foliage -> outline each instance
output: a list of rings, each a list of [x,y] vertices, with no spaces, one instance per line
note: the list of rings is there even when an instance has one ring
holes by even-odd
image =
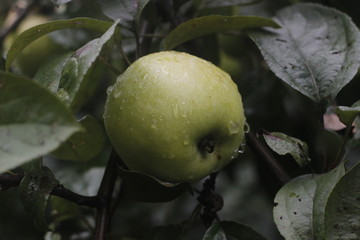
[[[358,7],[357,1],[248,0],[104,0],[83,1],[61,0],[39,0],[35,1],[2,1],[0,8],[0,44],[30,14],[46,15],[51,21],[26,30],[16,38],[9,49],[0,49],[3,53],[0,63],[0,206],[0,232],[3,239],[190,239],[286,239],[358,239],[360,235],[360,186],[360,109],[359,90],[360,42]],[[169,49],[191,53],[212,62],[229,72],[242,94],[248,123],[247,142],[239,157],[221,171],[198,183],[165,183],[146,175],[126,169],[110,144],[104,126],[102,116],[107,90],[130,63],[147,54]],[[62,46],[60,54],[51,56],[36,71],[35,76],[26,76],[16,65],[16,59],[37,39],[47,34],[56,43]]]

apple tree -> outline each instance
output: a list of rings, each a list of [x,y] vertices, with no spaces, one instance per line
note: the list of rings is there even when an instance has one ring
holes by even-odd
[[[83,240],[88,239],[146,240],[193,239],[303,240],[360,239],[360,83],[358,71],[360,64],[359,4],[355,1],[317,0],[100,0],[85,1],[64,0],[2,0],[0,7],[0,227],[1,239]]]

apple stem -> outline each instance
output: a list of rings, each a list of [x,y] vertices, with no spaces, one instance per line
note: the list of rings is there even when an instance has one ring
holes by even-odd
[[[198,146],[201,151],[201,152],[205,152],[210,153],[214,152],[215,147],[213,139],[210,137],[206,137],[204,138],[199,141]]]

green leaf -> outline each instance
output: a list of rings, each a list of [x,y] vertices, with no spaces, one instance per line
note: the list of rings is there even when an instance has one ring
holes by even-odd
[[[214,0],[203,0],[201,4],[201,8],[215,8],[231,6],[242,5],[248,5],[257,3],[260,0],[224,0],[220,1]]]
[[[314,175],[303,175],[292,180],[282,187],[275,197],[273,214],[276,225],[282,236],[287,240],[303,240],[312,239],[312,223],[313,201],[316,189],[316,180]]]
[[[96,86],[97,81],[99,80],[95,74],[91,71],[94,69],[97,58],[100,56],[107,43],[111,40],[115,33],[116,27],[118,21],[116,21],[103,35],[101,38],[95,39],[89,42],[84,46],[76,51],[66,63],[62,71],[59,86],[59,93],[65,92],[68,97],[65,101],[75,111],[79,109],[82,105],[89,97]]]
[[[331,193],[325,208],[325,235],[324,239],[342,239],[346,240],[351,239],[359,239],[360,235],[360,164],[356,164],[345,176],[343,176]]]
[[[68,61],[74,53],[70,52],[65,54],[55,56],[46,61],[46,63],[42,64],[36,73],[33,79],[36,82],[50,90],[52,92],[56,94],[58,93],[60,82],[61,76],[63,69]]]
[[[75,18],[67,20],[60,20],[54,21],[47,23],[38,25],[25,31],[15,38],[15,39],[7,54],[6,61],[6,70],[9,70],[12,63],[16,57],[20,54],[22,50],[32,42],[41,37],[49,33],[59,30],[71,28],[84,29],[92,30],[100,32],[105,32],[110,28],[113,23],[111,22],[103,21],[90,18],[85,18],[81,17],[79,18]]]
[[[269,29],[265,31],[253,31],[250,35],[259,48],[270,68],[279,78],[315,102],[323,104],[333,100],[337,94],[355,75],[360,65],[360,34],[358,29],[348,16],[334,9],[315,4],[307,3],[290,6],[279,11],[273,19],[283,28],[277,29]]]
[[[277,132],[273,132],[269,133],[267,132],[263,134],[264,138],[269,147],[279,155],[283,155],[290,154],[301,167],[305,166],[310,162],[310,158],[308,156],[308,147],[306,143],[296,138],[288,136],[285,134]]]
[[[351,126],[353,123],[356,117],[359,115],[360,111],[360,106],[355,103],[352,107],[340,106],[337,107],[335,111],[338,116],[340,121],[347,126]]]
[[[141,172],[130,171],[119,168],[119,173],[122,178],[123,190],[125,195],[138,201],[147,202],[165,202],[170,201],[174,199],[186,191],[191,189],[190,185],[186,183],[181,183],[175,184],[162,182],[156,178],[140,173]]]
[[[120,19],[120,24],[125,27],[130,29],[134,29],[134,23],[137,24],[139,23],[142,12],[145,7],[150,0],[96,0],[105,15],[113,20]]]
[[[323,230],[324,214],[324,208],[330,193],[339,180],[345,173],[344,166],[340,165],[335,169],[327,174],[315,175],[309,174],[298,177],[292,180],[282,187],[276,195],[274,202],[273,216],[278,229],[283,237],[287,240],[323,239],[321,236]]]
[[[105,131],[95,118],[88,115],[84,117],[78,122],[81,124],[83,131],[76,133],[72,136],[63,144],[51,154],[63,160],[69,160],[79,162],[84,162],[89,160],[99,155],[102,151],[105,145],[106,138]]]
[[[317,189],[314,196],[313,207],[313,233],[315,237],[314,239],[324,239],[324,235],[325,231],[324,227],[325,221],[325,207],[331,192],[335,186],[341,178],[345,173],[345,169],[344,164],[340,164],[337,168],[326,174],[320,175],[316,180],[317,185]]]
[[[74,133],[80,129],[74,117],[68,109],[58,99],[45,89],[29,79],[24,77],[0,71],[0,172],[4,172],[20,165],[28,161],[36,158],[55,150],[64,141]]]
[[[210,16],[205,16],[192,19],[181,24],[166,36],[162,43],[162,50],[170,50],[183,43],[190,40],[209,34],[221,32],[231,30],[242,30],[254,28],[265,27],[265,26],[272,27],[279,27],[276,23],[270,19],[252,16],[229,16],[214,15]]]
[[[25,175],[19,186],[18,190],[20,199],[27,210],[29,210],[35,218],[34,221],[36,227],[43,231],[48,230],[48,219],[46,211],[48,206],[48,201],[53,188],[59,184],[52,173],[50,169],[43,167],[40,159],[35,161],[27,164],[25,168]]]

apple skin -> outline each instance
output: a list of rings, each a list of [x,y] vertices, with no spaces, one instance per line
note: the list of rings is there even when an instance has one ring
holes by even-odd
[[[16,63],[18,67],[22,73],[28,76],[33,77],[40,65],[44,63],[48,57],[61,51],[60,45],[54,42],[48,34],[39,38],[26,47],[16,59]],[[37,14],[32,14],[25,18],[19,25],[15,32],[7,37],[4,42],[4,48],[6,52],[9,49],[15,38],[16,37],[26,30],[35,26],[48,22],[50,20],[45,16]]]
[[[209,62],[189,54],[172,51],[165,51],[144,56],[136,61],[121,75],[110,89],[105,107],[104,121],[110,140],[118,154],[130,170],[141,172],[166,182],[195,182],[220,169],[237,156],[238,149],[244,138],[244,127],[245,119],[241,96],[236,85],[227,73]]]

